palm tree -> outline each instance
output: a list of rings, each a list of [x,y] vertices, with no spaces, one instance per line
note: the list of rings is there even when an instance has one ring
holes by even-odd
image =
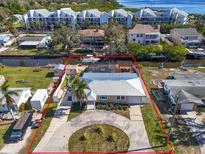
[[[16,119],[13,112],[14,105],[15,101],[12,97],[12,95],[18,96],[18,93],[15,91],[9,90],[9,86],[7,80],[0,88],[0,90],[3,95],[0,99],[0,102],[3,102],[5,99],[7,106],[7,107],[13,118],[13,120],[17,120]]]
[[[80,102],[80,107],[82,106],[82,102],[85,100],[87,100],[87,96],[84,90],[86,89],[90,89],[88,85],[85,80],[81,80],[79,76],[77,76],[74,81],[72,85],[73,90],[73,94],[77,101]]]

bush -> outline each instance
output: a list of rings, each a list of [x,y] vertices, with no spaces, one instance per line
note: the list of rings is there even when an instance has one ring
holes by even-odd
[[[105,133],[103,127],[100,126],[96,128],[95,131],[96,133],[100,134],[104,134]]]
[[[26,103],[22,103],[19,108],[20,113],[21,112],[25,110],[26,108]]]
[[[113,142],[116,142],[118,138],[118,137],[116,133],[112,133]]]
[[[37,68],[33,69],[33,72],[40,72],[41,70],[41,68]]]

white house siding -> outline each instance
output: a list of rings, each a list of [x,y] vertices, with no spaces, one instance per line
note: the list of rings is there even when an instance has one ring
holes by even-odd
[[[139,97],[129,96],[127,101],[129,105],[130,104],[141,104],[142,102],[142,97]]]
[[[180,110],[183,111],[192,111],[194,106],[194,104],[192,103],[184,103],[186,104],[181,104],[181,106]]]

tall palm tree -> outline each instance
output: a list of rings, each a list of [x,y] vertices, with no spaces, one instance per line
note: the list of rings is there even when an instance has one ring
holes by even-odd
[[[87,96],[84,90],[86,89],[90,89],[88,85],[85,80],[81,80],[79,76],[78,75],[75,79],[75,80],[72,85],[73,90],[73,94],[77,101],[80,102],[80,106],[82,106],[82,102],[85,100],[87,100]]]
[[[7,106],[7,107],[12,116],[13,120],[17,120],[16,119],[13,112],[14,105],[15,101],[12,97],[12,95],[18,96],[18,93],[15,91],[9,90],[9,86],[7,80],[0,88],[0,90],[3,95],[0,99],[0,103],[2,103],[5,99]]]

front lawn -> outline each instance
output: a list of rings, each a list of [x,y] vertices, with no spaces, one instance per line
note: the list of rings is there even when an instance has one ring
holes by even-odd
[[[48,88],[49,84],[51,83],[53,79],[52,78],[53,76],[52,69],[46,68],[42,68],[38,69],[34,67],[16,67],[0,66],[0,75],[4,75],[8,81],[9,85],[12,87],[32,87],[32,90],[35,90],[41,88]]]
[[[101,103],[97,103],[96,105],[96,109],[103,110],[107,110],[115,113],[125,117],[129,119],[130,119],[129,106],[125,104],[118,104],[106,103],[108,104]]]
[[[79,102],[76,103],[72,103],[70,112],[68,116],[68,121],[76,117],[82,113],[86,110],[86,103],[83,103],[81,107]]]
[[[112,126],[101,124],[97,125],[94,125],[83,128],[74,133],[70,138],[68,143],[69,147],[69,152],[124,152],[128,151],[129,145],[129,139],[127,135],[124,132],[117,128]]]
[[[3,148],[5,143],[9,138],[12,131],[13,125],[14,127],[14,122],[12,121],[0,121],[0,149],[2,149]]]

